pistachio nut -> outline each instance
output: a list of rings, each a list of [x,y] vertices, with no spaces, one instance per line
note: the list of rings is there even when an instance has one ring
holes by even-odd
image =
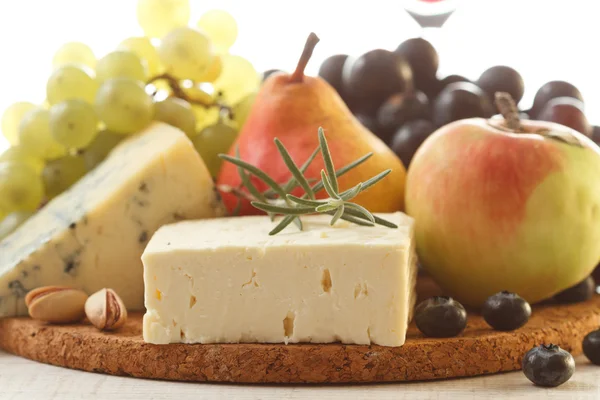
[[[115,291],[109,288],[105,288],[91,295],[85,303],[85,313],[89,321],[97,328],[101,330],[115,330],[122,326],[127,321],[127,310],[121,298],[117,295]]]
[[[84,307],[85,303],[88,298],[87,294],[81,290],[68,287],[54,286],[46,286],[37,288],[32,290],[26,295],[25,300],[30,316],[35,319],[52,323],[68,323],[81,321],[85,317]]]

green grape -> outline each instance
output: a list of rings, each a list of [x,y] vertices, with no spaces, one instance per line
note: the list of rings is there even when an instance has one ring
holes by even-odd
[[[42,201],[44,196],[44,188],[39,174],[27,165],[22,163],[9,161],[9,162],[0,162],[0,209],[10,212],[21,211],[33,211],[38,208]]]
[[[257,93],[253,92],[245,97],[238,103],[233,107],[233,119],[236,123],[240,130],[244,125],[249,115],[255,100]]]
[[[179,98],[171,97],[155,104],[155,119],[169,124],[179,129],[185,133],[190,137],[194,135],[196,131],[196,117],[189,103]]]
[[[95,138],[85,150],[82,154],[87,170],[90,171],[103,161],[104,161],[110,152],[122,141],[125,136],[108,131],[104,130],[99,132]]]
[[[211,64],[199,81],[202,82],[214,82],[220,75],[223,67],[222,62],[221,56],[215,55]]]
[[[65,65],[55,70],[50,77],[47,83],[46,89],[47,99],[50,105],[53,105],[68,99],[75,98],[80,98],[90,103],[93,103],[98,87],[97,82],[83,69],[77,66],[71,65]]]
[[[219,119],[220,112],[218,107],[206,107],[199,105],[192,105],[192,111],[194,112],[196,120],[196,131],[198,132],[209,126],[213,125],[217,123]]]
[[[221,93],[226,103],[235,104],[242,100],[245,96],[257,90],[260,84],[260,79],[259,75],[254,68],[251,63],[242,57],[228,54],[222,56],[223,65],[223,69],[218,79],[213,84],[216,91]]]
[[[182,89],[186,96],[193,101],[196,101],[207,105],[211,104],[215,102],[214,96],[206,91],[198,85],[187,85],[182,87]]]
[[[119,44],[118,49],[127,50],[133,53],[146,62],[148,73],[151,76],[155,76],[161,73],[161,65],[157,50],[156,49],[148,37],[131,37],[124,40]]]
[[[52,65],[55,69],[64,65],[71,64],[76,64],[83,65],[90,68],[95,68],[96,62],[96,58],[92,50],[86,44],[79,42],[68,42],[61,46],[55,53],[52,61]]]
[[[138,0],[137,9],[137,18],[139,24],[146,36],[157,38],[161,38],[170,31],[178,27],[187,26],[190,18],[190,4],[189,0]]]
[[[42,108],[37,108],[27,113],[21,122],[19,129],[19,142],[23,150],[37,157],[45,160],[49,160],[61,157],[66,154],[67,149],[56,141],[53,137],[50,131],[50,115],[49,111]]]
[[[63,146],[70,149],[81,149],[86,147],[94,138],[97,133],[98,120],[93,106],[86,102],[80,99],[70,99],[50,107],[50,131],[54,139]]]
[[[59,195],[68,189],[82,177],[87,173],[85,162],[81,156],[73,155],[67,155],[67,156],[51,161],[47,164],[42,173],[42,177],[46,195],[50,199],[51,199]]]
[[[0,218],[0,241],[1,241],[13,232],[28,219],[34,214],[29,211],[21,211],[8,214],[4,219]]]
[[[220,53],[226,53],[235,42],[238,34],[238,28],[235,20],[228,12],[221,10],[215,9],[207,12],[202,15],[197,24],[199,28],[207,34],[216,50]]]
[[[145,82],[147,78],[146,64],[133,52],[120,50],[109,53],[98,61],[96,68],[96,79],[100,84],[109,79],[123,77]]]
[[[221,121],[216,124],[206,127],[191,140],[194,146],[204,161],[209,171],[213,177],[217,176],[221,167],[222,161],[218,156],[219,153],[227,153],[237,136],[238,131],[232,126]]]
[[[200,82],[202,77],[211,65],[213,57],[211,45],[207,36],[199,31],[189,27],[181,27],[173,30],[166,35],[161,41],[158,51],[159,56],[167,72],[179,79],[189,79],[193,81]]]
[[[28,152],[21,146],[13,146],[8,149],[0,155],[0,162],[16,162],[24,164],[31,168],[39,174],[43,169],[45,164],[43,159],[39,158],[32,154]]]
[[[18,144],[18,132],[20,123],[26,113],[36,108],[37,106],[29,102],[17,102],[9,106],[2,115],[1,120],[1,127],[3,134],[11,145],[14,145]]]
[[[162,91],[167,96],[173,95],[172,94],[172,90],[168,82],[164,80],[158,80],[152,83],[152,84],[156,89],[158,91]]]
[[[105,123],[106,128],[116,133],[125,134],[129,134],[137,132],[147,126],[152,120],[154,113],[154,105],[151,96],[146,93],[144,85],[140,82],[127,78],[116,78],[107,81],[102,84],[98,92],[96,99],[96,111],[98,116]]]

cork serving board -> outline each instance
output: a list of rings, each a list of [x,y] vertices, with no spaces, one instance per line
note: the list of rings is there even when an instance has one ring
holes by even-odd
[[[587,302],[570,305],[543,305],[534,307],[532,318],[525,327],[510,333],[492,331],[479,315],[470,314],[467,328],[459,337],[443,339],[424,338],[412,324],[405,345],[398,348],[335,344],[318,345],[314,344],[283,345],[275,344],[154,345],[145,343],[141,336],[141,313],[133,313],[124,327],[113,333],[100,332],[88,324],[54,326],[23,318],[0,319],[0,349],[40,362],[86,371],[133,377],[182,381],[256,383],[358,383],[427,380],[461,377],[495,373],[519,369],[522,356],[534,346],[543,343],[554,343],[576,354],[580,353],[583,336],[600,326],[600,295]],[[433,293],[437,290],[427,279],[421,279],[419,286],[421,298]]]

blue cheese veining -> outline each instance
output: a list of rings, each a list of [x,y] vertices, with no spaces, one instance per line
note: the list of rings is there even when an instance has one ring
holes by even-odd
[[[45,285],[67,285],[79,288],[91,293],[105,287],[114,288],[129,309],[143,309],[143,289],[141,255],[152,234],[162,225],[179,220],[221,216],[223,209],[207,169],[190,142],[182,132],[166,124],[156,123],[141,133],[125,141],[116,148],[107,159],[68,191],[53,200],[0,244],[0,317],[26,314],[24,295],[31,289]]]

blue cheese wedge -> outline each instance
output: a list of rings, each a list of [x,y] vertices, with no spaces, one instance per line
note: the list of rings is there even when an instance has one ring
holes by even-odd
[[[267,216],[258,216],[182,222],[162,227],[153,237],[143,255],[146,311],[143,323],[144,341],[155,344],[180,343],[324,343],[337,342],[366,345],[401,346],[404,342],[415,299],[416,266],[413,233],[413,219],[401,213],[379,215],[399,225],[398,230],[382,227],[364,227],[340,221],[333,227],[329,226],[330,216],[324,215],[303,217],[304,231],[299,231],[294,224],[275,236],[267,236],[274,225]]]
[[[46,285],[65,285],[82,289],[90,294],[105,287],[114,288],[130,310],[143,309],[144,304],[141,254],[155,231],[162,225],[179,220],[219,216],[224,212],[207,169],[188,138],[180,131],[166,124],[156,123],[139,134],[127,139],[114,150],[105,161],[66,192],[54,199],[13,233],[0,242],[0,317],[27,314],[23,296],[31,289]]]

